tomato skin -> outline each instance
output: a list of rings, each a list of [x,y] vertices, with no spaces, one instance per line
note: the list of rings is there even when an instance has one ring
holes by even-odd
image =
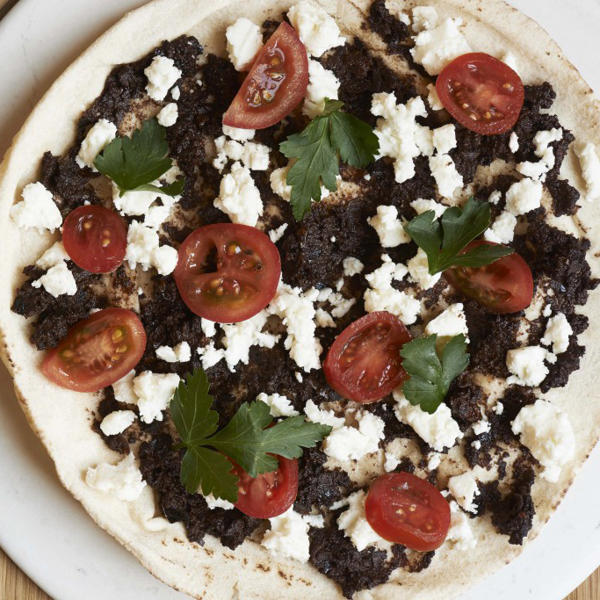
[[[235,505],[237,509],[251,517],[266,519],[280,515],[290,508],[296,499],[298,491],[298,460],[278,456],[279,466],[275,472],[259,474],[256,478],[250,477],[240,466],[234,463],[233,471],[240,479],[238,483],[238,499]]]
[[[87,205],[76,208],[66,217],[63,227],[63,243],[66,251],[75,264],[84,270],[94,273],[106,273],[114,271],[123,261],[126,253],[127,235],[127,227],[124,221],[116,212],[97,205]]]
[[[493,135],[500,134],[512,129],[519,117],[524,101],[524,86],[518,74],[503,62],[485,53],[468,53],[457,58],[445,67],[439,75],[436,82],[436,89],[441,102],[448,112],[465,127],[482,135]]]
[[[401,346],[412,338],[404,325],[397,317],[386,311],[377,311],[369,314],[352,323],[338,336],[329,350],[323,368],[327,381],[332,388],[345,398],[362,403],[370,403],[381,399],[390,393],[407,378],[399,352]]]
[[[267,306],[276,293],[281,271],[281,263],[278,250],[267,235],[255,228],[244,225],[226,223],[203,226],[192,232],[180,246],[178,264],[173,274],[181,297],[191,311],[200,316],[216,322],[234,323],[248,319]]]
[[[56,348],[48,351],[41,365],[42,372],[50,380],[61,387],[80,392],[95,392],[119,380],[136,366],[144,353],[146,345],[146,333],[143,325],[138,316],[130,310],[118,308],[109,308],[97,312],[73,326]]]
[[[448,503],[437,489],[427,481],[405,472],[395,472],[382,475],[372,484],[366,499],[365,508],[367,521],[376,533],[388,541],[401,544],[416,551],[431,551],[441,546],[447,535],[450,524],[450,508]]]
[[[284,21],[272,35],[257,56],[239,91],[223,117],[223,125],[249,129],[261,129],[269,127],[277,123],[294,110],[304,98],[309,81],[307,52],[296,31]],[[266,95],[271,96],[267,101]]]
[[[498,314],[506,314],[518,312],[528,307],[531,303],[534,291],[534,285],[531,270],[525,261],[518,253],[514,253],[485,266],[477,268],[465,267],[455,267],[444,272],[445,277],[451,285],[458,289],[467,296],[474,299],[485,307],[488,311]],[[468,245],[463,252],[483,244],[492,245],[496,244],[482,240],[476,240]]]

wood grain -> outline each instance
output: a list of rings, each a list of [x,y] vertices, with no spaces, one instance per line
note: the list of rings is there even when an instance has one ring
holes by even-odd
[[[5,600],[51,600],[49,596],[37,587],[0,549],[0,599]],[[564,600],[600,600],[600,568],[576,590]],[[0,19],[15,4],[18,0],[0,0]]]

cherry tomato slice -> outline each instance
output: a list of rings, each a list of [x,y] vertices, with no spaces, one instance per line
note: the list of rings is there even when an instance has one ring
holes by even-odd
[[[239,477],[238,488],[238,499],[235,505],[240,511],[252,517],[265,519],[274,517],[283,513],[294,503],[298,492],[298,461],[294,459],[287,459],[283,457],[276,457],[280,460],[278,470],[272,472],[261,474],[254,478],[250,477],[239,465],[234,464],[233,472]]]
[[[524,100],[524,87],[518,74],[503,62],[485,53],[470,53],[458,57],[444,68],[437,78],[436,89],[443,105],[454,118],[465,127],[482,135],[492,135],[506,132],[514,126],[520,114]]]
[[[308,62],[306,49],[295,30],[284,21],[272,35],[259,53],[250,71],[233,101],[223,118],[223,124],[230,126],[249,129],[261,129],[269,127],[277,123],[292,111],[304,98],[308,83]]]
[[[198,228],[186,238],[180,247],[178,264],[173,274],[181,297],[192,312],[212,321],[229,323],[243,321],[253,316],[265,307],[275,295],[281,271],[280,255],[276,247],[265,234],[255,228],[237,224],[214,224]]]
[[[402,360],[399,353],[401,347],[412,338],[402,322],[389,312],[382,311],[368,314],[349,325],[336,339],[330,349],[323,366],[324,371],[328,384],[345,398],[362,403],[374,402],[386,396],[408,376],[402,367]]]
[[[518,312],[528,307],[532,301],[533,293],[533,278],[530,268],[522,257],[515,252],[483,267],[456,267],[445,271],[444,275],[451,285],[459,289],[462,293],[483,305],[492,313],[503,314]],[[496,244],[482,240],[477,240],[468,245],[463,252],[483,244],[492,245]]]
[[[41,369],[45,376],[59,386],[79,392],[94,392],[110,385],[121,378],[137,365],[143,355],[146,345],[146,335],[144,327],[138,316],[130,310],[118,308],[108,308],[95,313],[88,318],[76,324],[58,346],[47,353],[42,363]]]
[[[405,472],[398,472],[381,475],[371,486],[365,504],[366,517],[369,524],[378,535],[391,542],[402,544],[411,549],[419,551],[430,551],[439,547],[446,538],[450,523],[450,508],[448,503],[437,489],[427,481]]]
[[[63,243],[66,251],[75,264],[81,268],[94,273],[107,273],[113,271],[122,263],[126,253],[127,235],[127,228],[123,219],[115,212],[98,205],[88,205],[76,208],[66,217],[63,227]]]

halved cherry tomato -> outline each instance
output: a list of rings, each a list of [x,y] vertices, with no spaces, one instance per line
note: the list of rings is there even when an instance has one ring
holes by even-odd
[[[261,474],[254,478],[250,477],[239,465],[234,464],[233,472],[239,477],[238,488],[238,499],[235,505],[240,511],[252,517],[265,519],[274,517],[283,513],[294,503],[298,492],[298,461],[294,459],[288,459],[279,456],[279,466],[277,470],[272,472]]]
[[[427,481],[405,472],[398,472],[381,475],[371,486],[365,504],[366,518],[373,530],[386,540],[404,545],[411,549],[419,551],[430,551],[439,547],[446,538],[450,523],[450,508],[448,503],[437,489]]]
[[[533,279],[531,271],[524,259],[515,252],[488,265],[481,267],[456,267],[445,271],[444,275],[449,282],[467,296],[474,299],[493,313],[502,314],[518,312],[528,307],[532,301],[533,293]],[[482,240],[477,240],[469,244],[463,252],[483,244],[490,245],[496,244]]]
[[[63,243],[66,251],[75,264],[81,268],[94,273],[107,273],[113,271],[122,263],[126,253],[127,235],[127,228],[123,219],[115,212],[98,205],[88,205],[76,208],[66,217],[63,227]]]
[[[308,83],[308,62],[306,49],[295,30],[284,21],[272,35],[259,53],[250,71],[233,101],[223,118],[223,124],[230,126],[249,129],[262,129],[276,124],[293,110],[304,98]]]
[[[385,397],[407,377],[399,352],[402,346],[412,338],[402,322],[389,312],[382,311],[368,314],[349,325],[335,340],[329,351],[323,367],[328,384],[345,398],[362,403],[370,403]]]
[[[58,346],[47,353],[42,363],[41,369],[45,376],[59,386],[79,392],[94,392],[110,385],[121,378],[137,365],[143,355],[146,345],[146,335],[144,327],[137,315],[129,310],[118,308],[108,308],[95,313],[88,318],[76,324]]]
[[[455,119],[465,127],[482,135],[500,134],[509,130],[514,126],[518,118],[524,102],[524,87],[518,74],[503,62],[485,53],[470,53],[458,57],[444,68],[437,78],[436,89],[442,104]]]
[[[180,295],[192,312],[211,321],[231,323],[247,320],[266,307],[275,294],[281,271],[280,257],[277,248],[264,233],[255,228],[237,224],[214,224],[198,228],[186,238],[180,247],[178,265],[173,273]]]

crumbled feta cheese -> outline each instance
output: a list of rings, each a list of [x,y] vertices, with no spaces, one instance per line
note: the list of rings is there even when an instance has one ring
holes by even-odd
[[[291,507],[281,515],[269,519],[271,528],[265,532],[261,544],[276,556],[281,556],[294,559],[303,562],[307,562],[309,558],[309,547],[310,543],[308,535],[309,523]]]
[[[492,225],[484,233],[484,239],[488,241],[500,244],[508,244],[514,239],[514,231],[517,224],[517,219],[510,211],[503,211],[496,219]]]
[[[502,197],[502,193],[500,191],[496,190],[492,192],[488,198],[488,202],[491,204],[496,205],[498,204]]]
[[[376,533],[370,526],[365,513],[365,509],[366,491],[360,490],[348,496],[348,509],[341,513],[337,520],[338,527],[343,531],[345,536],[350,538],[352,542],[358,551],[362,551],[368,546],[374,545],[384,550],[391,548],[391,543],[385,540]]]
[[[346,298],[340,293],[333,293],[329,295],[329,302],[333,308],[331,312],[332,317],[337,319],[345,316],[352,306],[356,303],[356,299],[352,298]]]
[[[542,183],[529,178],[525,178],[512,184],[506,193],[506,210],[516,216],[525,214],[540,207],[542,198],[543,188]]]
[[[255,134],[255,129],[250,129],[240,128],[224,125],[222,127],[223,134],[235,141],[242,142],[248,141],[253,139]]]
[[[520,436],[521,443],[527,447],[544,468],[542,477],[551,482],[557,482],[562,467],[572,459],[575,449],[575,436],[567,414],[546,401],[539,399],[534,404],[523,407],[511,425],[513,433]]]
[[[371,288],[364,292],[364,302],[366,312],[387,311],[399,317],[405,324],[409,325],[415,322],[421,309],[421,302],[405,292],[399,291],[392,287],[392,280],[402,280],[409,271],[405,265],[393,263],[388,255],[382,255],[383,265],[365,277]]]
[[[226,30],[227,50],[229,58],[235,69],[239,71],[243,71],[250,66],[257,54],[263,45],[262,32],[260,27],[245,17],[240,17],[231,25]]]
[[[309,55],[319,57],[325,52],[331,48],[344,45],[346,41],[344,37],[341,36],[340,31],[333,17],[328,14],[324,9],[310,1],[302,0],[290,8],[287,15],[291,24],[295,28]]]
[[[317,61],[313,60],[309,60],[309,80],[302,112],[311,119],[314,118],[323,112],[326,98],[332,100],[338,98],[338,93],[340,82],[332,71],[326,69]]]
[[[302,515],[302,517],[309,526],[315,528],[323,528],[325,525],[324,517],[320,514],[316,515],[310,514]]]
[[[408,243],[412,240],[404,228],[403,223],[398,217],[398,209],[394,206],[379,205],[377,208],[377,214],[368,219],[368,223],[376,230],[381,244],[383,248],[396,247],[401,244]]]
[[[256,226],[258,219],[263,213],[263,203],[258,189],[255,184],[247,167],[243,167],[238,161],[231,166],[231,172],[223,177],[220,184],[220,196],[214,200],[214,206],[228,215],[232,222],[252,226]]]
[[[491,425],[487,418],[483,417],[483,418],[473,424],[472,428],[474,434],[478,436],[491,430]]]
[[[375,132],[379,141],[379,154],[377,158],[388,156],[394,160],[395,181],[400,184],[410,179],[415,175],[414,159],[422,153],[429,155],[433,152],[432,134],[430,129],[416,122],[417,117],[427,117],[427,110],[421,97],[417,96],[411,99],[405,104],[397,104],[395,94],[382,92],[373,94],[372,99],[371,113],[378,118]]]
[[[307,372],[311,370],[320,368],[320,355],[323,348],[315,335],[316,325],[314,321],[316,313],[312,300],[304,295],[299,288],[291,288],[288,284],[280,283],[278,290],[268,309],[271,313],[279,316],[287,330],[287,336],[284,342],[284,346],[289,352],[290,356],[298,366]]]
[[[563,136],[563,131],[559,128],[555,128],[551,130],[538,131],[534,137],[535,151],[536,156],[540,157],[540,161],[534,162],[524,162],[517,164],[516,169],[522,174],[535,180],[544,181],[546,177],[546,173],[552,169],[555,165],[555,159],[554,150],[548,144],[561,140]]]
[[[424,290],[429,289],[435,285],[441,279],[441,273],[437,273],[432,276],[429,271],[428,259],[426,253],[420,248],[419,248],[416,255],[407,262],[408,271],[413,281],[419,285]]]
[[[288,226],[288,223],[283,223],[282,225],[275,229],[270,230],[268,233],[270,240],[274,243],[275,243],[281,239],[285,232]]]
[[[224,499],[220,498],[215,498],[214,494],[210,494],[204,497],[209,510],[213,510],[219,508],[226,510],[231,510],[235,508],[234,504]]]
[[[304,410],[308,420],[312,422],[330,426],[335,429],[343,427],[345,423],[345,419],[342,417],[337,417],[333,411],[320,409],[312,400],[308,400]]]
[[[412,11],[413,30],[416,32],[432,29],[438,24],[439,18],[437,11],[433,6],[416,6]]]
[[[433,84],[428,84],[427,86],[428,92],[427,101],[431,109],[435,111],[443,110],[445,108],[441,102],[437,93],[436,86]]]
[[[225,351],[220,348],[215,348],[214,342],[210,342],[209,344],[203,347],[198,348],[197,351],[201,359],[203,369],[206,370],[214,366],[221,360],[225,358]]]
[[[468,329],[463,303],[456,303],[451,305],[436,317],[427,323],[425,330],[426,335],[436,334],[440,337],[451,337],[463,334],[468,342]]]
[[[552,313],[552,308],[551,304],[547,304],[544,308],[542,312],[542,315],[546,317],[550,317]]]
[[[180,99],[181,93],[180,88],[177,86],[176,86],[171,89],[171,96],[174,101],[178,101]]]
[[[101,119],[90,128],[81,145],[80,149],[76,157],[76,162],[80,168],[88,167],[97,172],[94,163],[96,158],[108,144],[116,138],[117,134],[117,127],[112,123],[105,119]]]
[[[479,440],[475,440],[471,442],[471,447],[472,447],[476,450],[480,450],[482,445],[480,441]]]
[[[449,542],[453,545],[455,549],[466,551],[472,549],[477,545],[477,541],[469,524],[469,519],[458,507],[455,501],[450,501],[451,517],[450,527],[446,539]]]
[[[457,143],[456,136],[456,130],[454,124],[448,124],[433,130],[433,145],[438,154],[446,154],[456,147]]]
[[[426,413],[418,406],[413,406],[405,397],[400,388],[392,392],[396,401],[395,414],[399,421],[408,425],[428,444],[435,450],[440,452],[455,445],[457,439],[461,439],[463,435],[458,424],[452,417],[450,409],[447,405],[442,403],[433,414]]]
[[[463,178],[457,170],[452,158],[447,154],[440,154],[429,157],[429,165],[432,175],[436,182],[440,195],[447,198],[453,198],[456,190],[463,187]]]
[[[156,230],[134,220],[129,226],[127,238],[127,245],[125,259],[129,264],[130,268],[135,268],[136,264],[140,265],[144,271],[151,267],[155,267],[158,273],[164,276],[169,274],[175,269],[178,259],[178,254],[176,249],[168,245],[159,246],[159,238]]]
[[[62,217],[59,210],[54,201],[52,193],[40,182],[27,184],[21,194],[22,200],[13,205],[10,210],[10,216],[17,226],[23,228],[36,228],[40,233],[44,230],[54,231],[60,227],[62,223]]]
[[[188,342],[184,341],[174,347],[165,346],[161,346],[156,349],[156,355],[159,359],[171,363],[181,362],[183,363],[191,361],[191,349]]]
[[[161,126],[166,127],[170,127],[174,125],[177,121],[179,115],[178,112],[178,107],[176,103],[172,102],[163,107],[157,116],[158,122]]]
[[[519,147],[518,135],[513,131],[510,136],[509,139],[509,148],[511,152],[515,153],[518,151]]]
[[[429,27],[412,37],[416,45],[410,51],[415,61],[423,66],[430,75],[438,75],[443,68],[455,58],[471,51],[470,46],[460,30],[462,19],[447,18],[438,25],[427,23]],[[415,21],[422,21],[416,17],[413,9],[413,27],[418,31],[419,27],[415,25]]]
[[[130,502],[136,500],[140,495],[146,484],[139,469],[136,464],[134,455],[131,453],[114,466],[109,463],[102,463],[94,467],[89,467],[85,475],[85,480],[87,485],[92,488],[102,492],[111,494],[120,500]]]
[[[136,404],[137,400],[137,397],[133,389],[133,379],[135,376],[135,370],[133,370],[112,385],[114,396],[117,402],[124,404]]]
[[[410,204],[417,214],[422,214],[428,211],[433,211],[435,214],[435,218],[439,218],[446,211],[448,207],[434,200],[430,199],[424,199],[420,198],[411,202]]]
[[[148,80],[146,91],[150,98],[158,102],[162,102],[165,98],[168,92],[182,75],[182,71],[176,67],[172,59],[162,56],[155,56],[151,64],[143,71]]]
[[[429,456],[427,467],[430,471],[432,471],[436,469],[440,466],[441,462],[441,454],[440,454],[436,452],[432,452]]]
[[[41,255],[39,259],[35,263],[40,269],[47,270],[54,266],[59,264],[64,261],[71,260],[64,247],[62,241],[57,241]]]
[[[463,510],[473,513],[477,513],[477,506],[474,501],[476,497],[480,494],[478,483],[472,471],[468,471],[462,474],[450,477],[448,481],[448,487],[452,495]]]
[[[299,415],[299,412],[294,409],[289,399],[284,395],[276,393],[268,395],[265,393],[261,393],[257,396],[256,400],[264,403],[268,405],[270,409],[271,416],[276,417],[287,417]]]
[[[357,274],[360,274],[364,269],[364,264],[358,259],[354,257],[349,256],[343,259],[343,272],[345,277],[351,277]]]
[[[504,411],[504,406],[502,402],[498,401],[497,401],[493,408],[493,412],[497,415],[502,415]]]
[[[201,328],[205,336],[210,338],[214,336],[216,332],[216,327],[215,322],[209,320],[205,318],[201,318]]]
[[[169,217],[173,207],[179,200],[180,196],[171,196],[154,191],[127,191],[121,195],[119,188],[113,184],[113,202],[114,206],[122,215],[131,216],[140,216],[144,215],[144,225],[151,228],[158,229]]]
[[[507,380],[508,385],[515,383],[515,384],[534,387],[540,385],[547,375],[549,371],[544,362],[547,357],[547,351],[539,346],[529,346],[508,350],[506,358],[506,364],[508,369],[512,374]]]
[[[151,423],[156,420],[163,421],[163,412],[167,407],[179,383],[179,377],[176,373],[156,374],[150,371],[144,371],[133,379],[133,390],[136,396],[136,402],[140,415],[141,420],[145,423]]]
[[[77,285],[74,276],[67,266],[66,262],[62,261],[46,271],[47,272],[38,279],[31,283],[32,287],[37,288],[43,287],[51,295],[56,298],[62,295],[74,295],[77,291]]]
[[[251,142],[245,142],[241,143],[234,140],[229,140],[223,135],[215,139],[215,144],[217,151],[217,155],[213,162],[213,166],[221,173],[228,160],[237,161],[241,161],[245,167],[251,170],[267,170],[269,166],[269,147],[262,144]]]
[[[303,377],[301,373],[299,372],[295,372],[295,377],[298,382],[301,383],[303,382]]]
[[[384,469],[385,473],[394,471],[398,466],[400,464],[400,460],[393,454],[386,452],[385,454]]]
[[[566,351],[569,345],[569,339],[573,332],[572,328],[566,317],[563,313],[558,313],[548,320],[544,336],[540,341],[542,344],[547,346],[552,345],[552,351],[555,355]]]
[[[580,162],[581,173],[586,186],[586,200],[591,201],[600,197],[600,157],[595,144],[590,142],[584,145],[576,146],[575,150]]]
[[[116,410],[105,416],[100,424],[101,431],[107,436],[111,436],[119,434],[126,430],[134,421],[136,417],[135,413],[130,410]]]
[[[366,455],[378,451],[380,440],[384,439],[384,433],[385,423],[381,418],[367,411],[357,411],[356,418],[359,428],[344,426],[333,430],[326,439],[323,446],[324,451],[327,455],[340,461],[359,460]]]
[[[330,327],[332,328],[336,326],[334,321],[332,317],[328,312],[321,308],[316,309],[316,322],[317,326],[325,328]]]

